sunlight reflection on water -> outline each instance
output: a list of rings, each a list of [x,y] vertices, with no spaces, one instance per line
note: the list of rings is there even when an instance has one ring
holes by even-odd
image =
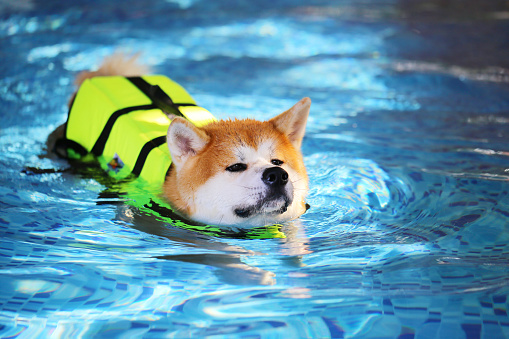
[[[507,337],[509,230],[508,144],[507,129],[509,107],[505,7],[499,10],[490,3],[445,1],[455,10],[451,14],[442,2],[383,1],[327,3],[311,6],[290,1],[228,3],[185,0],[114,3],[102,0],[96,3],[51,1],[43,3],[17,2],[17,7],[0,2],[0,47],[4,61],[0,71],[0,265],[3,288],[0,294],[0,337],[176,336],[331,337],[449,337],[451,333],[467,337]],[[287,239],[246,239],[212,237],[176,227],[133,223],[133,219],[145,217],[135,210],[127,211],[120,198],[103,198],[104,186],[92,177],[63,173],[33,175],[22,173],[24,166],[65,169],[67,162],[41,158],[46,137],[65,118],[75,72],[96,67],[103,58],[118,49],[141,53],[140,59],[183,84],[200,103],[221,118],[234,116],[267,119],[291,107],[300,97],[309,96],[314,100],[302,151],[310,178],[309,211],[286,231]]]

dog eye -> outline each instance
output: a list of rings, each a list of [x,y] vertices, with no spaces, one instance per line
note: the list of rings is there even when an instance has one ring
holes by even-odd
[[[226,168],[227,171],[234,172],[239,172],[243,171],[247,169],[247,165],[242,163],[237,163],[235,164],[230,166]]]
[[[276,166],[281,166],[284,162],[278,159],[273,159],[272,158],[271,163]]]

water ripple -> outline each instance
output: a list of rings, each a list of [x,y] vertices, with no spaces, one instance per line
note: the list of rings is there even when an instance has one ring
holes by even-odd
[[[155,0],[114,2],[0,1],[0,46],[3,64],[0,70],[0,278],[0,337],[216,337],[377,337],[471,337],[502,338],[508,334],[509,196],[507,154],[508,95],[507,32],[507,9],[499,4],[467,0],[443,6],[436,1],[346,1],[340,4],[325,0],[313,7],[293,1],[235,1]],[[221,117],[253,117],[267,119],[291,107],[300,97],[309,96],[314,100],[303,147],[310,180],[309,211],[294,223],[282,226],[287,238],[246,240],[211,237],[149,222],[132,210],[130,219],[121,199],[100,197],[105,187],[89,176],[66,173],[26,175],[24,166],[63,169],[68,163],[41,158],[47,133],[65,120],[74,72],[96,67],[102,58],[117,49],[142,53],[141,59],[183,84],[200,103]]]

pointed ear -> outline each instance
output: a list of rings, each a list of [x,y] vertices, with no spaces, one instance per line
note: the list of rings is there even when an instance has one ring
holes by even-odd
[[[301,144],[305,133],[305,129],[310,110],[311,100],[307,97],[302,99],[291,108],[279,115],[269,120],[269,121],[273,123],[277,129],[286,135],[297,150],[300,150]]]
[[[197,154],[206,146],[209,141],[209,136],[202,130],[198,128],[184,118],[176,117],[170,124],[167,135],[167,144],[174,164],[179,168],[184,164],[187,159]]]

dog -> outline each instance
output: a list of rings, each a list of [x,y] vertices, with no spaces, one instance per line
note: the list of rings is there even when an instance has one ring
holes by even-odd
[[[252,119],[230,119],[211,121],[201,126],[197,126],[184,117],[165,112],[171,121],[166,134],[166,142],[171,158],[171,164],[168,171],[159,173],[162,179],[162,195],[176,213],[187,219],[201,223],[222,226],[249,227],[257,227],[294,220],[303,214],[307,208],[305,199],[308,191],[308,179],[301,152],[301,147],[309,114],[311,102],[310,98],[303,98],[288,110],[266,121],[259,121]],[[98,77],[120,76],[124,77],[141,76],[149,72],[149,68],[139,63],[136,57],[129,58],[118,53],[104,60],[98,70],[81,72],[76,79],[76,85],[81,86],[88,80]],[[56,140],[63,136],[65,124],[55,130],[48,140],[48,148],[54,149]],[[79,129],[86,130],[89,126],[83,125]]]

